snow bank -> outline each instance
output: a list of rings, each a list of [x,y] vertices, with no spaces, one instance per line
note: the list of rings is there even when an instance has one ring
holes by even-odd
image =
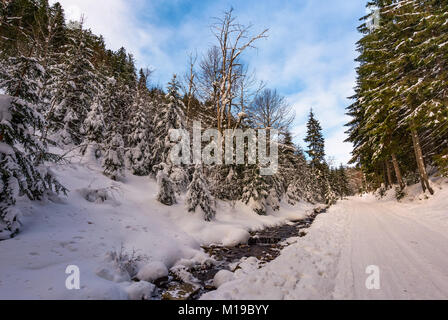
[[[125,290],[128,295],[128,299],[133,300],[149,300],[152,296],[153,293],[155,289],[155,285],[145,281],[138,281],[140,282],[135,282],[126,287],[125,286]]]
[[[163,278],[168,276],[168,270],[166,266],[161,262],[152,262],[148,264],[147,264],[142,268],[138,271],[137,277],[138,279],[150,282]]]
[[[227,270],[220,270],[215,276],[213,280],[213,284],[215,288],[219,288],[221,286],[225,283],[233,280],[234,278],[234,274],[231,272]]]

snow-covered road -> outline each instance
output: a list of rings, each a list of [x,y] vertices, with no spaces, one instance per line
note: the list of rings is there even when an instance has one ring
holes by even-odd
[[[423,216],[418,217],[410,210],[396,206],[387,205],[381,202],[366,202],[362,200],[352,200],[344,205],[348,217],[347,236],[343,244],[339,266],[340,273],[335,286],[335,297],[347,299],[448,299],[448,237],[446,225],[428,219]],[[379,266],[380,275],[380,290],[368,290],[365,284],[367,276],[366,267],[372,265]]]
[[[391,197],[379,200],[372,195],[356,197],[340,202],[326,213],[318,217],[306,237],[284,250],[280,257],[261,269],[241,276],[237,276],[235,280],[225,284],[216,291],[205,295],[203,299],[448,299],[448,192],[446,182],[444,190],[439,190],[433,198],[424,200],[421,195],[403,203],[399,203]],[[368,266],[375,266],[379,272],[379,289],[367,288],[366,281],[373,273]]]

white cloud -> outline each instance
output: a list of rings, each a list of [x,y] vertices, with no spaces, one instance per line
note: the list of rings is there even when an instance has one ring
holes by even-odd
[[[165,65],[170,63],[169,55],[161,50],[162,45],[167,41],[171,31],[158,28],[151,24],[151,21],[139,21],[138,16],[139,10],[147,9],[142,0],[134,0],[130,1],[124,0],[51,0],[50,3],[60,2],[64,9],[68,20],[79,20],[82,14],[85,20],[85,27],[89,28],[97,34],[104,36],[107,46],[114,50],[124,47],[136,58],[137,64],[141,66],[156,67],[158,64]]]

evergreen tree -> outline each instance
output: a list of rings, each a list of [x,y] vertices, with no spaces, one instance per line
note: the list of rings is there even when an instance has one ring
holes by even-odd
[[[113,180],[118,180],[124,176],[124,145],[122,137],[119,133],[112,134],[106,146],[106,150],[103,161],[104,174]]]
[[[82,24],[78,25],[73,25],[68,35],[69,42],[65,49],[64,58],[64,64],[60,67],[59,74],[52,85],[54,91],[52,95],[51,109],[47,116],[53,130],[57,131],[61,130],[61,134],[62,142],[66,144],[72,143],[79,144],[83,141],[84,132],[80,130],[89,110],[89,107],[93,105],[94,100],[99,94],[102,88],[98,73],[96,71],[91,61],[93,54],[92,45],[89,40],[88,32],[82,29]]]
[[[39,136],[45,124],[42,117],[37,111],[39,82],[35,80],[41,76],[42,68],[34,57],[22,55],[10,58],[0,64],[0,89],[4,90],[8,96],[1,96],[0,103],[0,239],[5,239],[14,235],[18,232],[20,224],[19,219],[19,211],[13,208],[18,197],[23,195],[32,200],[41,199],[46,193],[54,191],[59,192],[65,190],[45,165],[45,161],[56,161],[56,156],[47,152],[47,141]]]
[[[52,18],[50,26],[52,33],[50,40],[50,44],[52,51],[59,51],[67,42],[66,26],[65,21],[65,16],[64,11],[60,3],[56,2],[50,9],[50,13]]]
[[[314,201],[315,196],[312,194],[311,171],[310,171],[304,154],[301,148],[293,144],[291,133],[286,132],[282,142],[279,147],[279,173],[284,183],[283,187],[289,204],[293,205],[302,200],[307,201]]]
[[[168,174],[169,166],[164,163],[162,163],[155,167],[158,171],[156,178],[157,178],[157,183],[159,188],[158,193],[156,197],[157,201],[165,205],[170,206],[177,203],[173,186],[173,184]]]
[[[211,221],[214,217],[216,213],[214,200],[211,195],[208,184],[204,176],[202,165],[196,165],[192,180],[188,187],[186,198],[186,202],[187,208],[189,212],[194,212],[198,206],[201,208],[203,214],[206,221]]]
[[[233,205],[237,200],[240,200],[242,192],[242,179],[244,168],[244,166],[240,165],[215,165],[210,168],[207,176],[210,182],[210,188],[212,195],[216,198],[227,201],[232,201]]]
[[[103,132],[104,134],[105,125],[103,115],[103,110],[101,106],[98,98],[96,98],[84,122],[83,126],[83,130],[85,133],[85,145],[82,152],[84,155],[88,149],[90,155],[95,159],[99,157],[100,148],[98,144],[102,142],[104,137]]]
[[[316,187],[316,183],[313,175],[309,167],[305,164],[299,166],[300,169],[290,179],[290,181],[287,186],[286,192],[287,200],[289,204],[293,205],[301,201],[305,201],[313,203],[319,200],[320,194],[319,190]]]
[[[169,154],[171,149],[174,144],[170,140],[170,129],[184,129],[186,128],[184,111],[185,107],[178,92],[180,85],[176,78],[175,74],[168,86],[168,93],[165,98],[166,101],[157,107],[157,114],[154,119],[154,141],[152,149],[151,165],[157,165],[163,162],[164,163],[168,164],[172,161],[169,158]]]
[[[312,109],[311,109],[307,125],[307,135],[304,141],[308,143],[308,150],[306,151],[311,160],[311,165],[313,169],[319,169],[325,160],[325,152],[324,139],[322,133],[322,129],[319,122],[315,117]]]
[[[144,176],[149,174],[151,170],[151,162],[153,137],[152,135],[151,124],[148,118],[150,117],[150,109],[148,105],[148,101],[147,96],[141,87],[137,92],[136,98],[132,107],[134,114],[131,120],[131,125],[132,131],[128,137],[129,149],[127,153],[128,166],[129,166],[134,175]]]
[[[342,164],[338,167],[340,168],[336,170],[338,187],[338,194],[342,200],[345,196],[350,196],[352,192],[351,193],[348,177],[346,171],[346,170]]]
[[[270,194],[271,187],[267,181],[267,176],[262,176],[260,173],[260,168],[256,165],[248,165],[244,173],[243,185],[243,189],[242,200],[245,204],[250,206],[258,215],[267,215],[268,198]]]
[[[311,109],[307,126],[307,135],[304,140],[308,143],[308,148],[307,153],[310,158],[310,164],[311,168],[312,180],[315,185],[314,189],[317,193],[315,197],[317,201],[323,201],[328,203],[333,202],[334,194],[329,180],[330,178],[330,170],[328,165],[325,160],[325,143],[321,127],[312,110]]]

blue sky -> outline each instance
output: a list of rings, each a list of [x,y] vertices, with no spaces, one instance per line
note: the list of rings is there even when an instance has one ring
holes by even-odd
[[[78,19],[81,14],[85,14],[87,27],[104,36],[109,47],[115,49],[123,46],[136,56],[138,66],[155,68],[152,82],[164,86],[173,73],[183,74],[187,66],[187,53],[198,51],[199,56],[215,43],[209,27],[215,17],[221,16],[223,11],[233,7],[236,15],[242,24],[252,23],[254,32],[269,28],[269,39],[258,41],[257,50],[248,51],[244,58],[256,72],[257,78],[264,81],[268,87],[275,88],[286,97],[296,111],[296,119],[293,130],[296,142],[302,145],[306,129],[307,115],[311,106],[321,122],[326,139],[326,155],[334,159],[335,164],[346,163],[350,157],[351,145],[343,142],[345,137],[343,125],[349,120],[345,113],[345,108],[350,102],[347,97],[352,95],[355,81],[355,43],[360,37],[356,29],[359,24],[359,18],[365,14],[365,0],[296,0],[292,1],[272,0],[217,1],[205,0],[60,0],[69,18]]]

